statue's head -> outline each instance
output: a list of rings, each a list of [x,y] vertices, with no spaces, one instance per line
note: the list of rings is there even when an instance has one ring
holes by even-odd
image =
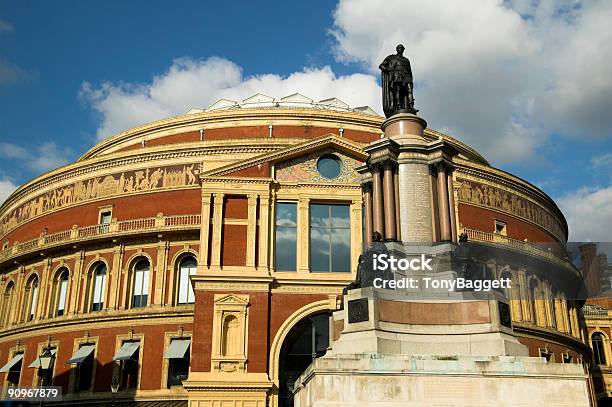
[[[402,55],[405,49],[403,45],[402,44],[398,44],[400,45],[397,45],[396,50],[399,55]]]
[[[380,232],[376,231],[372,233],[372,242],[381,242],[383,240],[382,235]]]

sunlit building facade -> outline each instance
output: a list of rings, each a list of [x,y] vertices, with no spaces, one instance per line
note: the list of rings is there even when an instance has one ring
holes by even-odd
[[[44,384],[61,386],[65,405],[91,404],[114,398],[117,404],[135,401],[143,405],[240,406],[289,406],[293,381],[315,357],[322,355],[339,331],[328,316],[339,307],[343,288],[353,280],[364,243],[364,193],[359,168],[367,161],[366,145],[380,139],[383,119],[367,107],[352,108],[335,98],[315,102],[297,93],[278,100],[259,94],[238,103],[222,99],[207,109],[193,109],[187,114],[147,124],[104,139],[75,162],[43,175],[18,188],[0,208],[0,377],[5,395],[10,386],[30,387]],[[538,242],[565,246],[568,225],[554,202],[539,189],[518,177],[494,168],[477,151],[451,137],[428,128],[425,132],[426,141],[447,143],[457,151],[449,177],[450,233],[454,241],[459,236],[532,256],[543,270],[547,263],[573,271],[561,253],[542,248]],[[510,293],[513,330],[532,355],[545,357],[552,363],[589,363],[589,353],[579,303],[558,295],[551,280],[542,269],[516,269],[492,261],[490,269],[495,276],[512,278],[515,292]],[[43,370],[39,356],[47,351],[53,355],[51,367]],[[440,240],[440,225],[433,225],[433,241]]]

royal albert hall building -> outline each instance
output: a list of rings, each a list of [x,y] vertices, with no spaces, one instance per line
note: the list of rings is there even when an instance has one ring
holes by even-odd
[[[192,109],[187,114],[143,125],[102,140],[76,161],[36,178],[17,189],[0,207],[0,377],[5,395],[9,386],[61,385],[64,405],[115,405],[260,407],[291,405],[290,385],[314,358],[322,355],[339,332],[329,315],[339,307],[343,288],[354,279],[369,222],[363,209],[369,199],[358,170],[367,161],[366,145],[381,138],[383,118],[367,107],[352,108],[335,98],[315,102],[299,93],[278,100],[259,94],[238,103],[223,99],[206,109]],[[567,223],[555,203],[538,188],[511,174],[492,167],[476,150],[449,136],[427,128],[425,140],[453,147],[452,170],[447,172],[451,236],[454,241],[464,232],[470,240],[517,251],[538,259],[538,269],[518,269],[494,263],[492,273],[512,277],[511,310],[514,332],[534,356],[542,356],[555,363],[589,363],[579,303],[560,297],[542,269],[575,271],[562,256],[535,243],[566,244]],[[44,370],[39,356],[45,352],[52,354],[51,366]],[[433,225],[433,241],[440,240],[440,225]]]

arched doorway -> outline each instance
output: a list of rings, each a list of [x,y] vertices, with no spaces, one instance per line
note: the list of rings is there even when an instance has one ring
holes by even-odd
[[[301,321],[294,326],[287,335],[282,345],[279,362],[279,407],[293,407],[292,389],[296,380],[312,362],[316,358],[323,356],[326,352],[330,342],[329,335],[329,321],[330,315],[327,313],[321,313],[309,317]]]

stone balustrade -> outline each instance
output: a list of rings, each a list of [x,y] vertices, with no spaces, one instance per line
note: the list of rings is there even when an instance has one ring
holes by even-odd
[[[156,232],[189,229],[199,229],[201,222],[201,214],[187,215],[176,215],[166,216],[160,213],[155,217],[143,218],[120,221],[114,220],[107,224],[84,226],[75,225],[70,229],[51,234],[43,234],[39,237],[25,242],[15,242],[12,246],[0,251],[0,262],[4,262],[32,252],[57,246],[65,245],[102,237],[124,234]]]

